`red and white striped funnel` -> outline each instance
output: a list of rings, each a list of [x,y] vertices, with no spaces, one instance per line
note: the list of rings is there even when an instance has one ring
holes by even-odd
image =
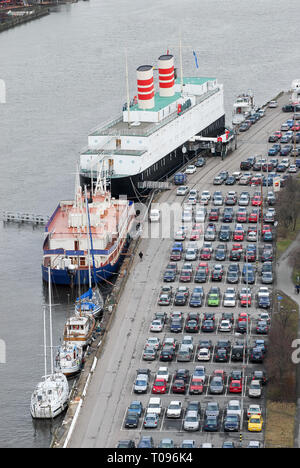
[[[153,70],[153,66],[148,65],[144,65],[137,68],[137,76],[138,98],[138,105],[140,109],[150,109],[154,107],[155,103],[154,97],[155,93],[154,91]]]
[[[158,60],[159,60],[158,66],[159,70],[159,93],[161,97],[169,97],[174,95],[175,91],[174,87],[175,83],[174,70],[174,59],[173,55],[166,54],[168,55],[161,55]]]

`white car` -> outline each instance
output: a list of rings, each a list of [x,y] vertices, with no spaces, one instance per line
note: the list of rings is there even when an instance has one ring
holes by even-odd
[[[254,231],[250,231],[247,235],[247,241],[250,242],[256,242],[257,238],[257,233]]]
[[[189,205],[196,205],[197,201],[197,198],[195,196],[189,195],[188,202]]]
[[[222,319],[219,325],[219,331],[224,332],[230,332],[232,329],[232,323],[228,320]]]
[[[145,344],[145,348],[148,347],[153,348],[157,350],[160,349],[160,342],[159,338],[155,337],[149,337],[146,342]]]
[[[265,115],[265,111],[262,109],[260,109],[257,111],[260,116],[260,117],[264,117]]]
[[[164,379],[167,383],[169,380],[169,371],[167,367],[159,367],[159,368],[156,374],[156,378]]]
[[[172,337],[168,338],[169,337],[166,337],[163,342],[163,343],[162,347],[165,348],[170,347],[168,348],[172,347],[174,350],[176,347],[176,339]]]
[[[269,108],[277,108],[278,106],[278,102],[275,100],[271,100],[268,105]]]
[[[205,190],[206,191],[202,191],[201,196],[205,196],[209,201],[211,198],[211,196],[209,191]]]
[[[233,294],[225,293],[223,303],[224,307],[235,307],[236,305],[236,298],[235,294]]]
[[[192,211],[189,211],[185,210],[182,215],[182,222],[183,222],[187,223],[192,222],[193,216]]]
[[[198,190],[196,189],[191,189],[189,195],[194,197],[197,198],[198,198]]]
[[[177,188],[176,195],[181,196],[186,196],[189,191],[189,187],[187,186],[181,186]]]
[[[186,235],[183,230],[179,230],[175,233],[174,237],[174,240],[177,241],[184,241],[186,237]]]
[[[206,213],[204,210],[201,210],[197,209],[195,215],[195,222],[197,223],[201,223],[205,221]]]
[[[270,316],[268,312],[261,312],[258,317],[258,320],[262,320],[267,322],[269,325],[271,321]]]
[[[234,176],[236,180],[239,180],[242,176],[242,172],[238,171],[237,172],[233,172],[232,174],[233,178]]]
[[[191,165],[187,166],[187,167],[185,171],[186,174],[193,174],[195,173],[197,169],[196,170],[196,166],[192,165]]]
[[[213,201],[213,205],[216,206],[222,206],[224,202],[223,199],[223,197],[221,196],[217,196],[219,197],[215,197]]]
[[[156,320],[153,320],[150,326],[150,331],[153,332],[162,332],[163,326],[163,324],[161,320],[160,320],[154,319]]]
[[[197,355],[197,360],[200,361],[209,361],[211,357],[211,353],[209,349],[207,348],[200,348]]]
[[[242,413],[240,401],[238,400],[230,400],[227,406],[226,414],[229,415],[237,415],[241,418]]]
[[[249,441],[247,448],[261,448],[261,442],[259,441]]]
[[[185,335],[182,340],[181,345],[183,345],[187,347],[188,347],[192,352],[194,347],[193,342],[193,338],[191,336]]]
[[[248,393],[249,397],[256,398],[260,398],[262,394],[262,392],[261,385],[259,380],[252,380],[250,384]]]
[[[296,173],[297,171],[297,166],[295,164],[291,164],[288,170],[289,173]]]
[[[188,248],[186,251],[185,256],[185,260],[192,261],[197,259],[197,251],[196,249]]]
[[[243,195],[241,195],[239,199],[238,204],[240,206],[248,206],[250,201],[250,200],[249,196]]]
[[[260,406],[255,404],[252,404],[248,406],[247,413],[248,418],[249,418],[253,415],[262,415]]]
[[[198,431],[200,426],[200,419],[198,414],[197,411],[188,411],[185,416],[183,425],[183,429],[187,431]]]
[[[284,122],[281,126],[280,130],[283,131],[288,131],[290,127],[289,126],[289,125],[285,123]]]
[[[287,168],[290,166],[290,160],[286,158],[285,158],[281,160],[280,163],[281,164],[285,165],[286,169]]]
[[[150,398],[146,412],[147,413],[155,414],[160,415],[162,411],[162,407],[161,400],[159,397],[154,397]]]
[[[182,402],[180,401],[171,401],[167,409],[167,410],[166,414],[167,418],[180,418],[182,413]]]

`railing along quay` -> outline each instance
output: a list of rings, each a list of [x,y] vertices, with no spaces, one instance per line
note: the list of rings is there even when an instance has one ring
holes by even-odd
[[[2,211],[1,213],[0,211],[0,216],[4,223],[7,223],[12,222],[21,224],[24,223],[39,225],[46,225],[49,220],[49,216],[41,215],[37,215],[32,213],[18,212],[6,211]]]

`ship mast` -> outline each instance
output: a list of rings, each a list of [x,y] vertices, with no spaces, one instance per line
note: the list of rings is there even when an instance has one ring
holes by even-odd
[[[130,129],[130,104],[129,87],[128,69],[128,62],[127,51],[125,51],[125,55],[126,69],[126,86],[127,104],[128,122],[128,126]]]
[[[50,329],[50,346],[51,366],[51,376],[53,373],[53,341],[52,322],[52,309],[51,284],[51,278],[50,265],[48,268],[48,278],[49,298],[49,309]]]

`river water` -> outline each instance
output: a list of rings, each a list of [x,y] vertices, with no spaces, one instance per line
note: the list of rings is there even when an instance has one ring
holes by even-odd
[[[75,165],[80,151],[86,144],[88,132],[98,124],[119,113],[126,98],[125,63],[125,48],[128,55],[130,90],[132,96],[136,94],[135,69],[142,64],[155,63],[159,55],[168,50],[178,56],[179,37],[182,36],[184,76],[215,76],[224,84],[226,109],[228,124],[231,119],[232,104],[237,94],[252,89],[258,104],[263,104],[283,89],[288,89],[293,79],[300,77],[300,55],[299,0],[180,0],[91,0],[61,7],[48,16],[0,34],[0,79],[5,80],[7,91],[6,104],[0,104],[0,210],[26,211],[38,214],[51,214],[59,200],[73,198]],[[0,339],[6,342],[6,364],[0,364],[0,447],[48,447],[53,429],[61,422],[33,424],[29,410],[31,392],[43,374],[43,333],[42,306],[48,299],[41,280],[41,268],[43,229],[12,225],[4,227],[0,223]],[[69,289],[54,289],[53,330],[55,344],[59,343],[66,318],[72,312],[74,295]],[[199,71],[195,66],[192,50],[198,54]]]

